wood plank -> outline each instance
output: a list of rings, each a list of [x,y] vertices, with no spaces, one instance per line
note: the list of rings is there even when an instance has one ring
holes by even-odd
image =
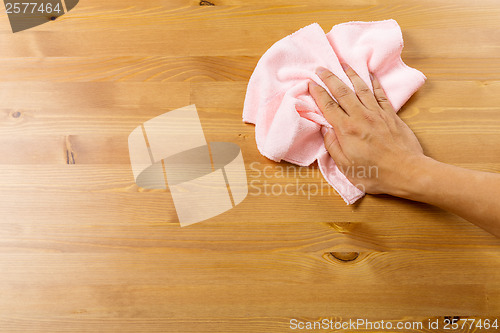
[[[373,6],[356,9],[317,6],[253,7],[248,8],[216,6],[183,7],[158,12],[159,7],[143,10],[130,9],[120,13],[112,8],[108,13],[96,11],[93,7],[77,6],[73,11],[57,20],[14,36],[5,21],[1,32],[3,37],[0,41],[0,56],[58,56],[135,55],[139,56],[168,54],[177,56],[200,55],[218,56],[223,55],[260,55],[276,41],[306,25],[316,21],[327,31],[335,24],[355,20],[367,21],[394,18],[399,21],[403,29],[406,46],[405,55],[412,57],[462,57],[466,58],[483,57],[494,57],[500,37],[496,34],[499,9],[489,1],[485,6],[477,5],[472,12],[471,7],[464,2],[454,5],[447,3],[430,9],[423,4],[411,2],[405,7],[396,2],[374,11]],[[47,34],[57,34],[56,38],[46,39]],[[102,38],[93,38],[97,30]],[[147,35],[140,33],[149,28]],[[260,15],[249,15],[254,11]],[[88,10],[87,14],[78,11]]]
[[[459,315],[466,315],[472,312],[479,313],[487,313],[485,287],[477,284],[444,284],[440,286],[418,285],[394,285],[389,282],[374,284],[358,283],[355,288],[348,288],[352,283],[334,285],[330,282],[310,284],[289,284],[277,282],[264,285],[254,285],[236,284],[229,287],[217,284],[183,284],[171,285],[163,283],[158,285],[148,284],[146,279],[142,284],[126,285],[108,285],[65,286],[58,283],[51,285],[35,285],[11,284],[7,287],[1,287],[0,311],[7,312],[13,317],[29,317],[29,313],[36,313],[41,317],[59,318],[74,317],[76,311],[83,309],[89,318],[125,318],[136,317],[153,319],[157,318],[182,319],[187,317],[210,318],[245,318],[251,309],[252,317],[311,317],[315,318],[335,315],[343,317],[361,315],[371,318],[376,317],[403,317],[411,311],[415,316],[433,316],[438,310]],[[15,303],[20,300],[31,300],[27,303]],[[469,293],[461,293],[466,289]]]
[[[61,112],[63,108],[67,114],[73,112],[67,108],[81,107],[88,109],[106,108],[107,109],[133,107],[137,112],[137,107],[146,108],[175,109],[188,103],[196,104],[200,108],[214,108],[237,109],[241,112],[248,82],[170,82],[166,83],[150,82],[146,84],[135,82],[35,82],[0,82],[1,96],[4,100],[3,113],[4,117],[10,115],[9,110],[23,108],[41,110],[49,108]],[[443,107],[452,107],[456,109],[490,108],[495,117],[500,99],[500,81],[427,81],[421,89],[409,100],[403,109],[430,109],[433,113],[441,112]]]
[[[165,55],[167,56],[141,56],[63,57],[29,58],[30,57],[2,58],[0,64],[0,78],[2,82],[9,81],[77,82],[179,82],[248,81],[260,57],[256,56],[182,56],[178,57]],[[428,82],[441,81],[477,81],[498,80],[500,76],[500,58],[473,59],[469,58],[417,58],[405,56],[403,60],[410,66],[419,69],[427,76]]]
[[[219,248],[210,250],[191,247],[170,246],[169,251],[147,250],[140,252],[127,251],[126,253],[111,250],[99,252],[82,251],[78,252],[43,253],[25,252],[0,254],[3,269],[2,280],[5,285],[28,285],[33,282],[33,275],[37,275],[37,286],[62,284],[68,287],[110,285],[134,285],[140,281],[153,285],[203,285],[209,282],[230,287],[241,285],[251,285],[259,282],[265,284],[275,284],[304,285],[308,289],[316,283],[348,284],[358,280],[362,285],[371,284],[385,284],[387,280],[398,285],[441,285],[445,280],[448,285],[474,284],[487,284],[492,287],[500,287],[495,275],[500,268],[500,256],[497,250],[486,250],[481,253],[457,250],[453,252],[408,250],[384,252],[361,252],[354,261],[344,262],[320,251],[304,253],[301,249],[291,244],[287,249],[266,251],[262,248],[251,248],[235,251],[225,248],[221,243]],[[500,295],[487,300],[489,304],[499,304]],[[282,231],[283,236],[293,236]],[[60,265],[61,261],[67,262],[67,265]],[[468,267],[468,271],[464,273],[464,267]],[[373,271],[380,272],[374,276]]]
[[[60,57],[83,56],[140,56],[168,54],[178,56],[239,56],[243,55],[260,56],[275,42],[314,21],[308,20],[304,25],[293,20],[293,27],[284,30],[271,26],[260,25],[251,29],[243,28],[228,28],[208,27],[193,28],[188,30],[158,29],[145,36],[138,30],[125,34],[118,29],[110,29],[100,33],[104,39],[94,39],[95,32],[82,30],[74,31],[65,30],[57,33],[58,38],[51,39],[48,43],[45,37],[48,32],[40,31],[28,31],[12,40],[10,31],[0,32],[0,57],[13,57],[17,55],[23,57]],[[439,28],[406,28],[404,35],[406,47],[403,51],[403,58],[419,57],[460,58],[497,58],[497,47],[500,43],[496,28],[464,31],[459,28]],[[363,17],[355,16],[343,17],[324,25],[329,27],[347,20],[370,20],[369,16]],[[270,18],[271,22],[279,21],[282,15],[277,15]],[[450,35],[455,36],[459,35],[460,39],[449,39]],[[225,35],[224,39],[216,38],[221,35]],[[432,54],[424,50],[432,49]],[[435,35],[431,40],[428,35]],[[31,48],[26,45],[37,45]]]
[[[125,107],[120,108],[114,107],[104,109],[84,107],[85,113],[78,107],[66,109],[56,108],[46,109],[12,108],[4,109],[3,116],[4,121],[0,126],[0,164],[66,164],[66,140],[70,141],[78,163],[85,164],[129,164],[127,136],[134,128],[149,119],[169,110],[160,108],[161,101],[168,101],[172,103],[191,103],[186,96],[178,102],[171,100],[169,96],[159,97],[149,94],[149,89],[145,89],[134,96],[135,89],[128,94],[128,100],[142,100],[145,104],[154,103],[152,107],[135,108]],[[497,170],[493,164],[499,161],[499,113],[497,107],[465,107],[455,106],[420,108],[408,105],[399,114],[419,138],[427,154],[441,161],[493,171]],[[229,141],[237,143],[242,148],[245,159],[269,165],[277,165],[261,158],[255,146],[254,125],[241,123],[241,108],[231,109],[220,107],[198,107],[199,115],[208,141]],[[72,100],[71,94],[77,94],[77,86],[73,92],[69,92],[68,103]],[[21,129],[25,135],[11,139]],[[150,91],[161,91],[160,87]],[[103,104],[116,104],[110,101]],[[207,100],[200,104],[209,104]],[[226,96],[220,91],[220,96]],[[143,92],[146,97],[139,95]],[[216,101],[211,104],[221,103]]]
[[[482,230],[459,218],[433,207],[400,199],[369,196],[354,207],[347,207],[338,196],[315,195],[308,200],[298,196],[254,196],[251,192],[244,202],[232,210],[199,224],[184,228],[179,227],[170,194],[156,191],[121,193],[99,189],[99,183],[85,191],[72,190],[73,184],[65,186],[55,181],[52,190],[36,190],[36,184],[23,191],[6,191],[1,200],[0,208],[3,213],[1,227],[3,238],[0,242],[6,252],[41,250],[47,252],[119,250],[130,247],[136,252],[151,249],[174,248],[180,245],[176,238],[189,240],[209,237],[213,242],[190,243],[197,248],[218,249],[217,240],[233,251],[251,248],[257,244],[263,249],[286,249],[289,244],[307,251],[382,251],[404,249],[412,249],[449,251],[463,249],[479,251],[500,245],[499,240]],[[101,236],[96,239],[93,235],[98,231]],[[290,244],[290,234],[296,240]],[[23,198],[23,200],[9,200],[9,198]],[[238,243],[243,239],[248,240],[243,244]],[[301,210],[293,209],[300,204]],[[136,243],[141,246],[135,250]]]
[[[58,165],[67,164],[67,142],[70,142],[75,163],[99,165],[104,164],[130,164],[127,134],[97,134],[82,133],[75,135],[61,135],[44,135],[38,134],[16,137],[15,141],[11,141],[12,134],[0,135],[0,165],[24,165],[28,164],[32,166],[53,164]],[[417,136],[424,149],[426,154],[441,161],[473,169],[499,173],[500,153],[498,143],[500,139],[500,134],[490,133],[467,132],[467,128],[454,132],[446,125],[427,130],[418,129],[414,122],[408,122],[411,128],[418,131]],[[259,162],[261,169],[266,167],[275,173],[282,169],[293,168],[288,162],[275,163],[262,157],[256,148],[253,125],[247,125],[240,131],[233,134],[231,130],[216,132],[212,130],[205,132],[209,142],[225,141],[237,143],[242,149],[244,159],[248,161],[247,171],[251,173],[250,166],[252,161]],[[305,176],[308,172],[306,167],[295,167],[297,174],[300,169]]]
[[[0,323],[11,332],[51,332],[56,325],[59,332],[88,331],[94,332],[99,330],[104,331],[113,331],[118,329],[122,332],[177,332],[180,326],[184,332],[212,332],[216,330],[221,333],[246,332],[260,330],[268,332],[282,332],[290,329],[290,318],[276,317],[233,317],[229,318],[221,317],[214,320],[210,318],[188,317],[179,319],[159,318],[137,318],[133,319],[127,318],[97,318],[86,315],[84,309],[75,310],[76,319],[69,317],[56,320],[50,319],[29,318],[25,320],[20,320],[16,318],[0,318]],[[405,316],[394,319],[384,319],[384,323],[391,322],[393,328],[399,323],[410,325],[414,325],[415,329],[408,329],[404,332],[415,333],[430,332],[428,327],[430,322],[438,321],[442,330],[446,319],[449,323],[452,318],[460,319],[460,325],[469,319],[462,333],[489,333],[484,329],[469,328],[472,319],[477,323],[479,319],[483,320],[488,319],[491,323],[498,318],[485,316],[481,317],[467,316],[414,317],[410,318]],[[349,323],[349,319],[355,321],[359,318],[353,318],[334,316],[325,317],[326,318],[339,325],[345,322]],[[320,317],[301,317],[296,319],[304,321],[318,321],[324,319]],[[340,329],[335,332],[352,332],[352,329]],[[310,332],[319,332],[317,329]],[[423,330],[417,327],[424,327]],[[376,319],[372,321],[381,321]]]

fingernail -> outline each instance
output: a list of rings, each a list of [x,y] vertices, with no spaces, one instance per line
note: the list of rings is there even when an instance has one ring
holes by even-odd
[[[327,129],[323,124],[321,127],[321,132],[323,136],[325,136],[327,131]]]
[[[327,135],[327,133],[331,133],[332,129],[331,128],[324,125],[322,125],[321,130],[321,132],[323,136]]]
[[[328,71],[329,70],[323,67],[318,67],[316,70],[316,74],[319,75],[321,75],[323,73]]]
[[[349,65],[345,63],[341,63],[341,65],[344,71],[348,70],[350,67]]]
[[[312,96],[312,90],[317,88],[319,85],[315,82],[312,80],[310,80],[308,86],[308,91]]]

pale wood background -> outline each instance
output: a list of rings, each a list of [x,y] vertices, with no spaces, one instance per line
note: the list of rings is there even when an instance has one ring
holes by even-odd
[[[351,208],[336,195],[265,196],[252,192],[238,207],[210,220],[180,229],[169,191],[144,191],[135,186],[128,157],[127,135],[142,122],[170,110],[196,103],[208,141],[227,141],[239,144],[247,165],[256,160],[262,167],[279,165],[263,158],[256,149],[253,126],[240,122],[246,84],[260,56],[277,40],[315,21],[327,31],[338,22],[395,18],[402,28],[405,41],[404,62],[424,72],[429,80],[399,113],[420,139],[427,154],[442,161],[479,170],[500,172],[500,1],[440,0],[385,1],[373,0],[295,2],[282,0],[211,0],[211,4],[192,0],[84,0],[68,14],[30,30],[13,34],[4,10],[0,18],[0,332],[288,332],[289,319],[316,320],[322,318],[370,318],[374,320],[419,320],[449,316],[500,316],[500,240],[457,217],[434,207],[386,196],[368,196]],[[248,168],[248,179],[268,180],[269,184],[295,182],[292,178],[264,179]],[[322,184],[317,169],[311,166],[310,177],[299,179],[302,184]]]

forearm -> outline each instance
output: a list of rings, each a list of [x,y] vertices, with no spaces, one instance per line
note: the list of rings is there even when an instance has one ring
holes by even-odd
[[[500,238],[500,205],[498,201],[500,194],[500,174],[476,171],[442,163],[427,157],[421,157],[411,162],[399,189],[397,195],[412,200],[428,203],[449,211],[456,214],[495,235]]]

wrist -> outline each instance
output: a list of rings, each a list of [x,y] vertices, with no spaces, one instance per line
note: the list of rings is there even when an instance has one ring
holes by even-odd
[[[423,197],[433,182],[434,175],[433,170],[436,164],[441,163],[423,154],[421,155],[412,155],[404,158],[395,165],[395,177],[393,177],[391,189],[388,194],[395,196],[418,201],[422,201]]]

